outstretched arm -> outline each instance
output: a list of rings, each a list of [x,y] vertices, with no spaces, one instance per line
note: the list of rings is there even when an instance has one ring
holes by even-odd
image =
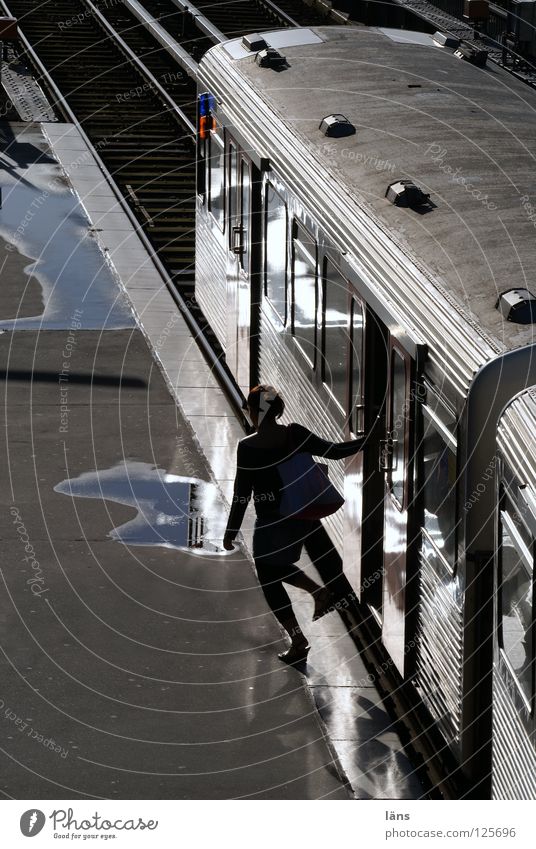
[[[342,459],[356,453],[362,449],[366,438],[365,436],[349,441],[335,443],[324,439],[313,433],[301,425],[295,424],[293,427],[293,439],[296,446],[299,446],[300,450],[306,451],[315,456],[323,457],[335,460]]]
[[[253,475],[252,471],[243,465],[243,450],[239,442],[237,453],[237,469],[235,479],[232,504],[224,537],[224,546],[228,551],[233,549],[232,543],[236,536],[241,526],[253,489]]]

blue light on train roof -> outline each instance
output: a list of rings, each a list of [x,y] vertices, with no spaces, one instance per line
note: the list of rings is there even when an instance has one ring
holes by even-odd
[[[200,117],[206,117],[214,110],[215,106],[215,99],[213,95],[208,92],[203,93],[199,94],[199,113]]]
[[[206,140],[210,135],[210,133],[215,131],[216,123],[213,113],[216,103],[214,96],[208,92],[200,93],[198,98],[199,106],[199,136],[200,140]]]

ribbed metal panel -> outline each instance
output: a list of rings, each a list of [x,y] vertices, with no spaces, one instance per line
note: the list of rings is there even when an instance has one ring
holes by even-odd
[[[519,718],[518,711],[503,680],[497,665],[494,669],[493,688],[493,737],[492,760],[493,765],[492,786],[492,798],[499,799],[536,800],[536,755],[534,745],[530,740]]]
[[[500,420],[498,429],[497,442],[500,450],[519,480],[536,491],[536,392],[533,388],[519,396],[508,406]]]
[[[284,421],[288,422],[293,421],[303,424],[323,438],[335,441],[343,441],[344,434],[315,392],[311,391],[310,385],[300,370],[298,363],[299,351],[295,357],[289,356],[288,347],[275,328],[268,310],[261,310],[260,347],[260,381],[276,386],[280,390],[286,405]],[[341,510],[323,521],[333,541],[342,557],[343,547],[343,511]],[[342,462],[328,462],[330,479],[341,494],[344,490],[344,466]]]
[[[195,296],[202,310],[224,351],[227,346],[227,330],[226,249],[213,230],[214,225],[210,214],[198,204],[196,231],[196,261]]]
[[[503,670],[501,657],[496,647],[496,660],[493,676],[493,697],[492,796],[497,799],[536,799],[536,740],[530,739],[529,732],[521,720],[518,707],[503,676],[508,674],[507,670]],[[536,491],[536,391],[532,387],[520,395],[508,406],[500,419],[497,434],[497,444],[500,453],[516,476],[519,482],[525,484],[527,493]],[[529,727],[535,728],[532,719]]]
[[[416,683],[424,701],[440,725],[449,743],[455,746],[459,740],[461,716],[462,674],[462,646],[463,634],[462,609],[457,600],[456,584],[438,556],[434,556],[430,546],[426,546],[421,559],[421,591],[417,632],[417,668]]]
[[[238,63],[234,64],[223,48],[215,47],[204,56],[200,68],[201,84],[213,92],[222,103],[231,123],[237,127],[249,145],[261,155],[268,158],[281,178],[304,204],[335,244],[343,246],[348,252],[347,258],[408,332],[429,345],[431,355],[442,365],[442,370],[458,392],[465,396],[474,374],[483,363],[505,348],[502,343],[485,336],[478,324],[450,294],[442,289],[415,257],[410,257],[407,251],[371,212],[316,158],[315,153],[272,108],[267,108],[261,96],[240,72]]]

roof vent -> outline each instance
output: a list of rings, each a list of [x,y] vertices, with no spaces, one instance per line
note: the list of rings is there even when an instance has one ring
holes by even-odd
[[[455,49],[460,45],[460,39],[456,38],[452,36],[447,33],[436,31],[432,37],[434,42],[439,45],[445,47]]]
[[[390,184],[387,189],[385,197],[394,205],[404,207],[408,207],[413,209],[421,207],[426,204],[430,204],[429,199],[430,195],[425,193],[409,179],[403,179]]]
[[[459,46],[455,51],[454,55],[471,63],[478,67],[485,67],[488,55],[488,51],[477,47],[467,42],[462,41]]]
[[[271,68],[277,70],[288,67],[286,62],[286,58],[274,48],[268,47],[258,52],[255,58],[255,62],[261,67]]]
[[[517,289],[511,289],[504,292],[499,296],[496,307],[507,321],[523,324],[527,324],[536,323],[536,296],[532,294],[529,290],[522,288]]]
[[[258,33],[254,33],[247,35],[243,36],[242,41],[242,46],[249,51],[254,52],[262,50],[266,48],[267,44],[264,38]]]
[[[346,137],[355,134],[356,130],[353,124],[342,114],[332,114],[323,118],[319,126],[320,131],[326,136],[336,138]]]

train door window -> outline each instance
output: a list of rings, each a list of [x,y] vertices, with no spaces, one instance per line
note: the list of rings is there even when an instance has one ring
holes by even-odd
[[[315,239],[299,222],[295,220],[292,257],[293,305],[293,332],[295,339],[310,365],[314,367],[316,359],[316,324],[318,304],[317,279],[317,245]]]
[[[362,302],[352,297],[350,320],[351,346],[351,387],[350,428],[354,434],[364,433],[364,339],[365,335],[364,316],[364,308]]]
[[[207,138],[202,138],[198,133],[197,142],[196,178],[197,195],[202,199],[203,206],[206,202],[207,170],[208,166],[207,161],[207,152],[209,143]],[[197,126],[199,127],[200,122],[199,113]]]
[[[522,692],[530,706],[532,695],[532,680],[534,661],[533,626],[533,578],[535,543],[533,536],[523,521],[518,508],[510,497],[504,493],[500,515],[500,560],[499,583],[500,609],[500,644]]]
[[[393,495],[400,507],[404,507],[404,497],[406,474],[406,444],[408,419],[407,396],[407,368],[405,359],[398,350],[393,349],[391,360],[391,412],[390,419],[391,425],[389,438],[392,455],[389,471],[389,484]]]
[[[250,232],[250,220],[251,192],[251,175],[249,162],[242,156],[240,172],[241,200],[241,221],[240,225],[241,229],[241,243],[240,264],[245,273],[249,272],[250,256],[250,242],[249,238]]]
[[[452,434],[430,407],[423,405],[424,432],[422,441],[423,471],[423,479],[422,492],[424,508],[423,526],[430,541],[447,563],[451,571],[454,570],[456,555],[456,441]]]
[[[229,248],[232,249],[233,229],[236,225],[236,221],[238,213],[237,203],[238,199],[238,162],[236,145],[230,140],[228,152],[228,206],[229,238]]]
[[[322,380],[330,393],[343,411],[347,409],[347,362],[349,345],[348,326],[348,282],[329,259],[325,257],[323,273],[323,310],[322,345]]]
[[[221,125],[217,124],[210,138],[209,175],[209,209],[217,223],[223,231],[224,225],[225,170],[225,163],[223,137],[223,130]]]
[[[264,267],[264,285],[265,295],[283,323],[286,324],[287,310],[287,231],[288,227],[287,208],[283,199],[277,192],[270,183],[267,182],[265,200],[265,244]]]

